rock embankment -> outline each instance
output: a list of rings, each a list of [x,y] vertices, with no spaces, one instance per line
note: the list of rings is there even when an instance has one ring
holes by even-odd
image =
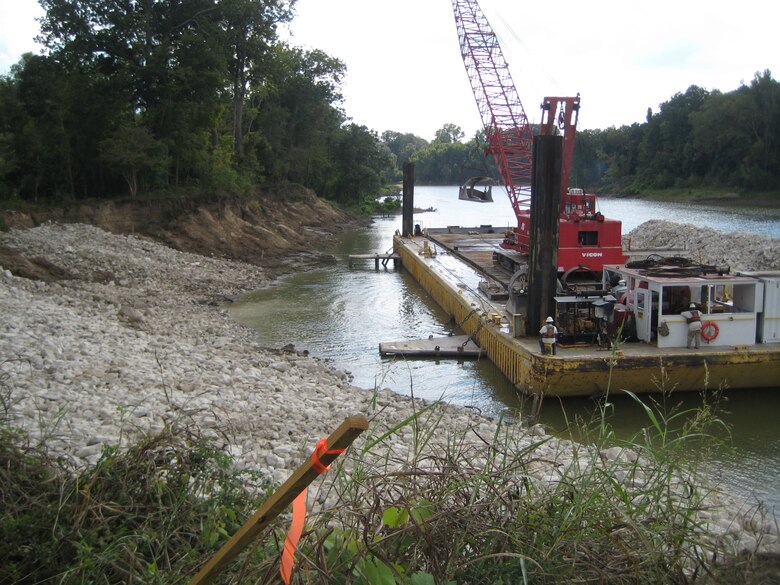
[[[5,268],[0,279],[0,346],[2,383],[11,391],[7,402],[13,422],[46,442],[49,449],[67,455],[80,464],[95,463],[103,445],[131,439],[140,432],[156,431],[173,418],[187,415],[198,427],[230,436],[228,447],[239,465],[257,469],[281,483],[320,437],[329,435],[347,416],[362,414],[371,417],[378,433],[406,419],[415,411],[411,400],[383,389],[379,393],[350,386],[348,374],[327,363],[294,352],[264,348],[256,333],[235,323],[219,304],[270,283],[264,269],[249,264],[180,252],[141,237],[116,235],[92,226],[47,224],[28,230],[13,230],[0,236],[0,245],[50,266],[60,266],[66,279],[49,282],[18,277]],[[447,406],[448,427],[463,429],[493,422],[478,420],[467,410]],[[406,450],[404,433],[391,439]]]
[[[690,224],[682,224],[660,220],[653,220],[641,224],[628,235],[632,248],[645,249],[682,248],[686,250],[691,259],[702,263],[719,266],[729,266],[732,271],[780,271],[780,242],[765,235],[749,233],[724,233],[714,229]]]
[[[43,266],[59,266],[59,280],[47,281],[16,276],[11,270],[0,268],[0,405],[13,424],[29,431],[32,438],[81,465],[95,463],[104,445],[122,444],[144,433],[160,430],[173,419],[184,417],[210,435],[221,438],[239,466],[255,469],[280,484],[308,453],[319,438],[328,435],[348,416],[360,414],[370,417],[372,434],[377,437],[410,417],[422,404],[388,390],[372,391],[351,386],[347,374],[323,362],[289,351],[265,349],[255,333],[232,322],[221,302],[266,285],[270,279],[259,266],[177,251],[140,236],[113,234],[93,226],[49,224],[0,234],[0,247],[17,252]],[[757,541],[770,550],[777,550],[777,529],[771,520],[758,523],[742,515],[742,504],[723,495],[719,509],[707,518],[716,534],[730,533],[743,548],[753,548]],[[496,433],[497,423],[463,408],[440,406],[441,420],[430,445],[456,437],[477,448]],[[530,479],[540,484],[560,480],[562,471],[582,459],[581,446],[551,439],[539,447],[535,465],[529,468]],[[401,459],[412,452],[413,432],[403,428],[383,441],[381,448]],[[545,434],[541,428],[524,429],[515,424],[522,445],[527,446]],[[620,456],[604,452],[605,462]]]

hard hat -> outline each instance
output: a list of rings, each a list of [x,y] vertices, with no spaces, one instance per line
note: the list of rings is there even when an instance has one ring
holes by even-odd
[[[695,303],[691,303],[689,306],[689,308],[693,309],[697,308],[696,307]]]
[[[550,316],[548,316],[546,320],[546,323],[553,323],[554,321],[552,317]]]
[[[623,279],[622,279],[618,281],[618,285],[625,285],[626,283],[627,282]]]

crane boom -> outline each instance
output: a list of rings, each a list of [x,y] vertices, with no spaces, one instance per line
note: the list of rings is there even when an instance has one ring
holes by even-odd
[[[506,260],[513,271],[516,266],[515,254],[526,255],[530,252],[532,154],[534,137],[532,128],[527,118],[497,38],[476,0],[452,0],[461,54],[481,118],[486,138],[485,154],[493,156],[517,220],[517,228],[507,231],[500,247],[513,252],[499,255],[499,261]],[[561,204],[559,220],[558,270],[566,279],[569,274],[590,272],[598,274],[605,263],[622,264],[627,258],[621,248],[621,221],[607,219],[596,209],[596,197],[579,189],[568,189],[580,102],[579,94],[575,97],[545,97],[542,106],[541,135],[561,133],[563,140],[561,171]]]
[[[460,43],[460,51],[480,114],[486,137],[486,154],[492,154],[496,161],[501,180],[505,187],[516,216],[530,207],[530,194],[533,134],[496,36],[476,0],[452,0],[452,4]]]

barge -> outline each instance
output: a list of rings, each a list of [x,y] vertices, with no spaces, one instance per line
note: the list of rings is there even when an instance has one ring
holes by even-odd
[[[591,396],[625,389],[637,393],[672,391],[701,391],[707,389],[778,388],[780,377],[780,272],[730,274],[728,270],[705,271],[661,264],[631,267],[633,263],[604,265],[601,294],[563,295],[555,297],[555,317],[559,332],[557,355],[541,354],[537,332],[542,324],[528,323],[526,315],[499,296],[486,293],[485,282],[500,283],[509,280],[498,273],[492,257],[490,231],[483,227],[460,231],[455,240],[430,234],[394,237],[394,251],[401,259],[403,266],[520,391],[535,396]],[[687,321],[679,314],[694,302],[709,328],[699,348],[687,349]]]

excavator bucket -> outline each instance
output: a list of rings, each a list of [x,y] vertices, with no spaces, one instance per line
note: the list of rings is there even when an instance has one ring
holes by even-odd
[[[485,202],[493,202],[492,193],[492,185],[496,183],[489,177],[481,176],[469,178],[459,189],[459,199],[461,200],[484,203]]]

